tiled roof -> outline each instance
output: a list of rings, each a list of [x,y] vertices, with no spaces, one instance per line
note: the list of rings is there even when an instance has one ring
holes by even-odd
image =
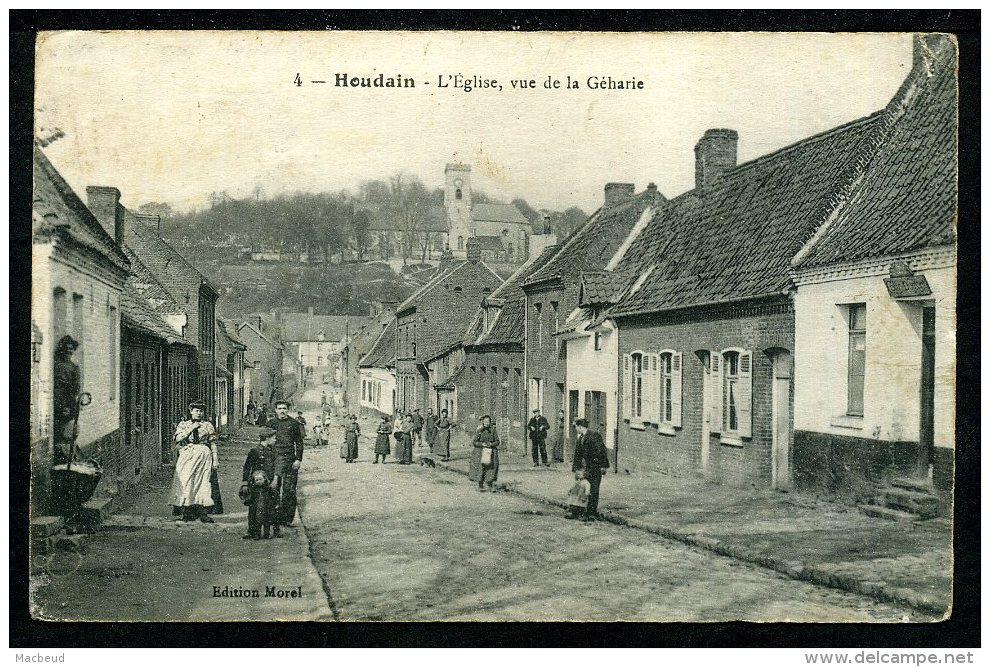
[[[411,307],[415,306],[419,299],[425,296],[437,286],[468,263],[466,260],[455,261],[445,272],[440,273],[439,267],[430,279],[421,287],[397,307],[396,313],[399,313]]]
[[[120,297],[121,317],[122,326],[135,330],[159,339],[171,344],[188,344],[159,314],[152,310],[144,298],[133,286],[129,280],[125,285]]]
[[[40,148],[35,147],[33,162],[34,189],[33,194],[33,231],[37,234],[49,234],[59,230],[77,243],[98,253],[111,263],[121,269],[129,269],[128,261],[122,250],[107,233],[85,205],[49,161]]]
[[[476,203],[471,206],[471,216],[474,221],[491,222],[504,222],[518,224],[529,224],[529,222],[516,206],[509,204]]]
[[[636,278],[623,273],[605,272],[587,272],[581,274],[579,304],[584,306],[615,304]]]
[[[130,263],[131,275],[127,278],[127,283],[138,292],[155,312],[162,314],[181,314],[185,312],[169,291],[165,288],[154,274],[126,244],[122,248]]]
[[[524,337],[524,324],[525,294],[520,286],[528,277],[548,263],[559,249],[558,245],[545,248],[538,256],[533,257],[515,271],[502,286],[495,290],[487,299],[491,301],[504,300],[489,331],[473,337],[474,345],[490,345],[522,344]]]
[[[310,315],[306,313],[285,313],[281,315],[282,335],[282,340],[298,342],[307,341],[319,341],[318,334],[324,332],[324,340],[330,342],[341,341],[347,336],[356,334],[367,322],[369,318],[365,316],[323,315]]]
[[[358,367],[378,367],[382,368],[394,364],[396,337],[396,319],[392,318],[389,322],[367,354],[359,360]]]
[[[455,370],[445,381],[435,386],[441,389],[453,389],[457,387],[462,375],[465,373],[466,365],[463,364]]]
[[[250,329],[255,335],[275,349],[284,349],[281,344],[264,333],[258,330],[251,322],[246,321],[239,324],[236,329],[239,336],[241,336],[241,331],[245,328]],[[241,340],[245,340],[242,337]]]
[[[717,182],[704,189],[694,189],[664,204],[627,250],[615,270],[640,275],[649,272],[644,282],[638,280],[612,311],[613,315],[655,311],[779,294],[788,286],[790,260],[823,222],[874,150],[876,136],[881,126],[880,114],[874,114],[728,170]]]
[[[451,340],[444,342],[428,343],[428,346],[420,356],[424,363],[427,363],[445,355],[462,346],[464,341],[458,338],[457,340]]]
[[[188,302],[185,292],[187,288],[199,289],[203,285],[216,294],[220,294],[217,287],[179,252],[158,235],[157,216],[150,216],[134,213],[124,208],[125,219],[124,236],[125,244],[152,272],[178,303]]]
[[[524,287],[555,278],[575,280],[581,271],[598,271],[608,263],[648,207],[660,205],[663,197],[649,190],[620,203],[602,207],[572,235],[550,262],[534,273],[524,282]]]
[[[955,243],[957,182],[957,87],[955,74],[956,54],[952,41],[942,36],[925,36],[926,47],[920,53],[926,58],[916,66],[902,88],[886,110],[892,122],[878,152],[848,200],[800,262],[801,268],[900,253],[928,247]]]
[[[232,323],[221,318],[217,317],[216,322],[217,329],[219,334],[227,339],[230,343],[231,347],[244,349],[246,346],[242,340],[236,335],[236,328]]]

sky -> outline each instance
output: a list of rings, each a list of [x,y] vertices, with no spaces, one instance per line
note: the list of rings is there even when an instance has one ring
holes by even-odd
[[[418,176],[430,187],[441,187],[446,162],[471,163],[473,186],[507,201],[519,195],[536,208],[597,210],[607,181],[633,182],[638,192],[652,181],[670,198],[694,187],[694,145],[708,127],[734,128],[739,134],[738,156],[741,163],[883,108],[911,69],[911,36],[906,34],[734,33],[181,32],[50,32],[38,36],[36,81],[36,129],[57,127],[65,134],[44,151],[81,197],[87,185],[116,186],[130,209],[155,200],[182,210],[205,207],[212,191],[245,198],[260,186],[267,195],[296,191],[355,191],[361,182],[402,172]],[[336,75],[413,78],[415,88],[336,87]],[[502,89],[440,88],[455,75],[498,81]],[[589,89],[588,77],[641,81],[642,90]],[[513,89],[511,80],[536,80],[536,88]],[[560,88],[544,88],[547,77],[561,81]],[[579,83],[579,89],[566,89],[567,76]]]

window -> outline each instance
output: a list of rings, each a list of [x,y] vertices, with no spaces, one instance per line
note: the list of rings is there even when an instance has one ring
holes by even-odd
[[[602,350],[603,345],[602,344],[602,336],[601,332],[597,331],[594,334],[594,347],[595,351]]]
[[[536,311],[537,325],[537,348],[542,348],[543,332],[542,303],[535,303],[534,307]]]
[[[553,321],[553,330],[555,334],[559,329],[559,302],[553,301],[550,302]],[[555,342],[556,350],[559,354],[561,346],[561,342],[559,338],[555,338]]]
[[[847,414],[854,416],[863,416],[864,412],[865,357],[866,347],[866,309],[865,304],[856,304],[848,306],[848,391]]]
[[[457,239],[457,249],[460,250],[464,250],[464,237],[462,236],[458,236]]]
[[[712,353],[712,367],[713,385],[716,389],[713,393],[711,422],[712,426],[711,430],[729,438],[752,436],[752,352],[732,349]]]
[[[72,303],[73,310],[72,317],[72,335],[78,344],[78,348],[74,354],[73,359],[79,368],[80,385],[85,386],[85,361],[86,340],[84,322],[83,296],[78,294],[73,294]]]
[[[646,409],[646,404],[649,399],[649,392],[644,392],[644,378],[648,378],[650,368],[649,361],[650,357],[639,351],[628,355],[624,355],[623,364],[623,408],[624,418],[636,422],[641,422],[650,411]]]
[[[455,191],[455,199],[458,200],[462,200],[463,196],[462,189],[458,187]]]
[[[657,425],[680,427],[681,423],[681,354],[672,350],[667,350],[661,353],[657,359]]]

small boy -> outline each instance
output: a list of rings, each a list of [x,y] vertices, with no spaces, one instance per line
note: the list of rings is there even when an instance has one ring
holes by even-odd
[[[241,496],[245,504],[249,506],[248,519],[248,532],[243,538],[256,540],[281,537],[278,519],[278,503],[280,479],[276,472],[276,456],[274,445],[276,433],[271,429],[264,429],[259,437],[260,443],[249,451],[243,469]]]
[[[573,519],[580,517],[586,512],[588,504],[591,487],[591,485],[582,469],[574,472],[575,483],[568,493],[568,506],[566,518]]]

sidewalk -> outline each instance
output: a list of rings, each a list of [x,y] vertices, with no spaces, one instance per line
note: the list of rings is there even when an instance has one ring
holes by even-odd
[[[167,469],[145,482],[130,502],[103,520],[102,526],[71,558],[59,552],[34,564],[32,612],[39,619],[125,621],[334,620],[321,580],[309,558],[309,544],[298,518],[294,527],[284,529],[282,540],[242,540],[247,524],[247,509],[238,498],[243,462],[249,447],[257,440],[258,428],[244,427],[236,439],[220,442],[220,484],[225,513],[213,516],[214,524],[175,522],[168,501],[172,472]],[[223,591],[258,590],[259,597],[225,596]],[[267,588],[274,587],[275,596],[266,596]]]
[[[952,527],[946,519],[907,523],[869,517],[851,507],[821,501],[798,494],[716,485],[697,479],[676,478],[664,475],[609,475],[604,478],[601,489],[600,511],[607,521],[640,529],[780,572],[790,577],[907,605],[931,613],[946,615],[951,607]],[[510,453],[500,456],[499,487],[544,503],[566,507],[565,497],[573,482],[570,464],[556,464],[554,468],[533,467],[531,457]],[[466,433],[457,433],[452,444],[452,460],[438,465],[466,475],[471,451]]]

